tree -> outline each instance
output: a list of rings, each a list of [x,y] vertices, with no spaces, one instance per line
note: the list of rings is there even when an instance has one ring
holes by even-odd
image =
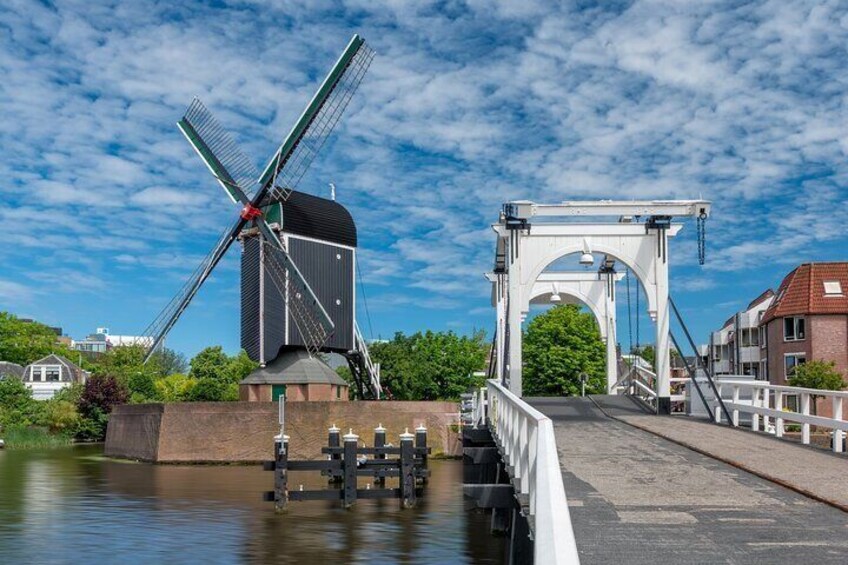
[[[102,440],[105,436],[109,415],[116,405],[125,404],[129,399],[129,390],[114,376],[93,376],[86,382],[78,403],[78,409],[86,424],[81,427],[80,435],[82,439]]]
[[[452,331],[444,332],[426,331],[407,336],[398,332],[391,341],[371,345],[371,356],[374,362],[380,363],[382,384],[396,400],[427,400],[456,399],[471,387],[481,385],[483,378],[473,376],[474,372],[482,370],[485,366],[488,345],[483,331],[476,332],[469,336],[459,336]]]
[[[243,350],[233,357],[226,356],[221,346],[206,347],[191,360],[191,370],[189,376],[195,380],[195,384],[187,395],[190,400],[199,401],[233,401],[238,400],[238,383],[258,366],[247,355]]]
[[[588,376],[586,391],[594,394],[603,393],[606,389],[605,362],[605,349],[592,314],[581,312],[577,305],[558,305],[537,316],[529,323],[523,342],[523,359],[524,393],[528,395],[555,396],[581,394],[580,373],[585,372]]]
[[[796,366],[792,375],[787,379],[790,386],[815,389],[836,391],[841,390],[847,386],[842,375],[836,370],[834,362],[828,362],[820,360],[814,360]],[[821,395],[811,395],[813,399],[813,413],[817,414],[816,405],[816,398]]]
[[[243,349],[238,354],[230,358],[228,370],[228,377],[231,383],[237,384],[246,377],[259,366],[259,364],[251,360],[248,355]]]
[[[187,372],[189,364],[184,354],[168,348],[163,348],[152,355],[151,362],[155,362],[162,375],[183,374]]]
[[[139,374],[146,375],[143,380],[152,379],[163,376],[163,372],[155,357],[147,363],[143,363],[146,352],[143,346],[139,345],[124,346],[114,347],[86,365],[94,376],[114,376],[124,387],[129,387],[131,378],[138,378]]]
[[[229,380],[228,372],[230,359],[223,351],[222,346],[212,346],[202,350],[190,361],[190,376],[198,380],[209,378],[219,380]]]
[[[9,428],[26,427],[39,424],[43,421],[43,405],[32,397],[32,391],[20,380],[16,378],[0,379],[0,428]]]
[[[46,325],[36,322],[25,322],[6,312],[0,312],[0,360],[16,363],[25,366],[52,353],[67,354],[67,348],[58,343],[56,333]]]

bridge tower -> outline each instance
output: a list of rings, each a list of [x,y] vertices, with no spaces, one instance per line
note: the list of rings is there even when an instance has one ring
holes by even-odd
[[[550,264],[562,257],[577,253],[585,257],[594,253],[605,254],[607,261],[620,261],[637,276],[645,291],[649,316],[656,322],[656,358],[658,409],[660,413],[670,413],[670,357],[669,258],[668,240],[682,230],[682,224],[673,222],[674,218],[693,217],[704,220],[710,212],[711,203],[703,200],[674,200],[667,201],[570,201],[557,204],[539,204],[527,201],[506,202],[497,223],[492,226],[497,235],[493,290],[497,315],[496,362],[497,375],[515,395],[522,395],[522,342],[521,323],[527,313],[537,284],[547,282],[543,273]]]

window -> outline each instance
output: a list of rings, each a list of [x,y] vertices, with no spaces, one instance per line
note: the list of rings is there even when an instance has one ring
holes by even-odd
[[[61,375],[61,367],[57,366],[49,366],[45,368],[46,380],[48,382],[59,382]]]
[[[804,318],[796,317],[786,317],[784,320],[784,341],[797,341],[805,339],[805,322]]]
[[[790,411],[795,412],[799,412],[798,394],[785,394],[783,398],[784,398],[784,408]]]
[[[785,354],[785,376],[787,379],[793,375],[797,366],[806,363],[806,354],[802,353],[793,353],[791,354]]]
[[[744,328],[740,331],[741,337],[741,343],[740,341],[742,347],[750,347],[759,345],[759,337],[757,328]]]
[[[761,349],[765,349],[767,342],[767,331],[766,326],[759,326],[759,344]]]
[[[43,379],[42,372],[43,374],[43,367],[33,366],[31,369],[31,382],[41,382]]]
[[[753,362],[742,362],[742,374],[752,376],[756,378],[758,377],[759,369],[759,363]]]
[[[838,296],[842,296],[842,290],[840,281],[824,281],[824,293],[826,297]]]

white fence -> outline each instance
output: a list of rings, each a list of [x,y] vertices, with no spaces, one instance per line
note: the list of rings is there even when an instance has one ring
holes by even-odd
[[[810,429],[812,425],[832,430],[832,448],[834,452],[842,452],[844,448],[844,438],[848,428],[848,423],[843,418],[843,400],[848,398],[848,391],[829,391],[797,387],[773,385],[763,381],[734,381],[726,380],[718,383],[719,395],[730,386],[732,392],[732,399],[724,402],[731,414],[732,424],[738,427],[740,413],[751,413],[751,429],[759,432],[761,417],[763,431],[773,431],[778,438],[785,434],[785,421],[801,424],[801,443],[810,444]],[[825,417],[811,414],[811,397],[822,397],[831,399],[833,417]],[[796,399],[799,411],[787,410],[786,402],[791,396]],[[740,401],[740,391],[751,390],[750,402]],[[721,421],[721,411],[716,407],[715,414],[716,423]]]
[[[486,390],[487,406],[483,406],[482,389],[474,403],[475,419],[484,409],[490,431],[506,464],[512,468],[511,474],[517,494],[526,496],[529,502],[529,517],[534,528],[534,563],[551,565],[580,564],[563,483],[551,420],[494,380],[488,380]]]

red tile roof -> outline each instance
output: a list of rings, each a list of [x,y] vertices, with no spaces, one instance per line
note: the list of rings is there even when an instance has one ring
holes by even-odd
[[[823,314],[848,314],[848,262],[830,262],[826,263],[803,263],[785,277],[778,289],[777,296],[763,316],[762,323],[766,323],[773,319],[790,315]],[[842,296],[825,296],[824,281],[839,281],[842,289]]]

